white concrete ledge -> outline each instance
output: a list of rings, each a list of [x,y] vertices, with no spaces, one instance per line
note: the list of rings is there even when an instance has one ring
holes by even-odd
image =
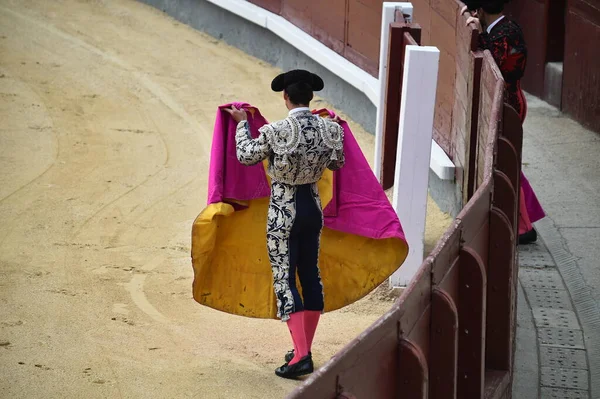
[[[373,104],[377,107],[379,103],[380,91],[379,80],[352,63],[282,17],[268,11],[245,0],[206,0],[213,4],[272,32],[357,89],[366,95]],[[446,154],[436,142],[432,139],[432,147],[430,168],[441,180],[453,180],[455,166]]]
[[[430,169],[442,180],[454,180],[455,176],[455,166],[453,163],[444,151],[437,143],[435,140],[432,140],[431,156],[430,163]]]

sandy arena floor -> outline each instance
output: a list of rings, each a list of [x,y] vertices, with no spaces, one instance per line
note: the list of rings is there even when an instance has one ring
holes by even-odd
[[[190,231],[193,220],[205,205],[209,148],[216,106],[234,99],[256,104],[271,121],[286,114],[279,95],[268,90],[271,79],[279,70],[173,20],[154,9],[131,0],[0,0],[0,359],[0,398],[282,398],[299,383],[275,378],[273,371],[290,345],[287,329],[278,321],[246,319],[203,308],[191,299]],[[325,316],[316,337],[315,356],[319,366],[389,308],[392,300],[380,291],[347,308]],[[430,203],[427,238],[430,247],[450,221]],[[373,152],[373,137],[352,125],[368,158]]]

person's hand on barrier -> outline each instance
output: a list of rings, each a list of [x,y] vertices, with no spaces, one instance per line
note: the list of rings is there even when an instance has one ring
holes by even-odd
[[[473,23],[478,31],[481,32],[483,31],[480,20],[476,17],[474,17],[472,16],[468,18],[466,22],[466,26],[467,26],[472,23]]]
[[[468,8],[468,6],[463,6],[463,7],[460,12],[460,15],[462,15],[468,12],[471,16],[476,17],[478,17],[477,12],[478,11],[470,11]]]
[[[224,108],[224,110],[230,114],[237,124],[241,121],[246,120],[247,120],[247,116],[246,111],[240,108],[239,109],[234,106],[230,107],[232,108]]]

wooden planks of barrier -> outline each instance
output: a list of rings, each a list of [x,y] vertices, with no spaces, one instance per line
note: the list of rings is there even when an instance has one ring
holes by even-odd
[[[510,398],[515,331],[516,271],[516,228],[522,133],[515,111],[503,104],[503,80],[497,73],[490,57],[484,56],[477,124],[477,166],[469,173],[476,173],[478,185],[471,198],[429,256],[419,268],[416,275],[402,295],[388,312],[317,371],[288,397],[295,399],[342,398],[440,398],[491,399]]]

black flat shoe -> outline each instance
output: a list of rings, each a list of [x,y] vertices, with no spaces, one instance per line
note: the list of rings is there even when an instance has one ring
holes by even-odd
[[[290,379],[294,379],[298,377],[312,373],[314,371],[314,367],[311,355],[308,355],[304,357],[297,363],[290,365],[287,363],[280,367],[275,370],[275,374],[280,377]]]
[[[531,229],[531,230],[525,233],[519,235],[519,245],[524,245],[532,243],[537,241],[537,233],[535,229]]]
[[[295,355],[294,349],[292,349],[285,354],[284,359],[286,363],[289,363],[294,357],[294,353]],[[309,351],[309,355],[312,355],[311,351],[310,353]]]

